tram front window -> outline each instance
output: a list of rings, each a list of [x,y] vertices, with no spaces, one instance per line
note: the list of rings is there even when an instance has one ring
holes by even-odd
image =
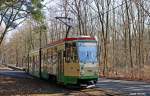
[[[88,63],[92,63],[93,64],[97,62],[97,48],[96,43],[90,42],[79,42],[78,45],[78,51],[79,59],[80,63],[84,63],[84,64]]]

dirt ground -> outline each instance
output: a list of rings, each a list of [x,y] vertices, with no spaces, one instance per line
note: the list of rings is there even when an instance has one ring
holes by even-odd
[[[55,84],[53,84],[47,81],[38,79],[28,75],[24,72],[20,71],[15,71],[9,68],[5,67],[1,65],[0,68],[0,96],[123,96],[121,95],[107,90],[97,89],[98,90],[92,89],[75,90],[71,90],[62,86]]]

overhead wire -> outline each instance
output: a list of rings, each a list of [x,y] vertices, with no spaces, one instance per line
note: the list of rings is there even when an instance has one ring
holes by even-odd
[[[109,12],[118,8],[122,6],[128,2],[132,0],[128,0],[127,2],[122,2],[122,4],[116,6],[100,14],[103,15]],[[95,17],[91,18],[93,19],[97,19],[99,17],[97,16]],[[90,6],[92,9],[94,8]],[[94,9],[94,11],[95,11],[95,10]]]

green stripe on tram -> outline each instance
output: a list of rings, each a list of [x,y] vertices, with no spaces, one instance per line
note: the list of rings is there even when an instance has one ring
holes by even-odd
[[[64,76],[64,85],[69,84],[77,84],[77,81],[79,77],[71,76]]]
[[[95,75],[96,76],[82,76],[78,79],[97,79],[99,77]]]
[[[91,80],[97,80],[98,78],[98,76],[84,76],[80,77],[72,76],[64,76],[64,85],[71,84],[77,84],[78,83],[78,79],[82,79]]]

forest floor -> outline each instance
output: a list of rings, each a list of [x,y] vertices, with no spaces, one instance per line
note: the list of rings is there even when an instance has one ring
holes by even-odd
[[[121,94],[115,91],[114,92],[110,90],[106,89],[99,88],[91,89],[73,90],[72,88],[72,90],[56,84],[51,84],[50,82],[43,80],[38,79],[31,76],[22,71],[16,71],[1,65],[0,66],[0,96],[123,96],[123,94]]]

